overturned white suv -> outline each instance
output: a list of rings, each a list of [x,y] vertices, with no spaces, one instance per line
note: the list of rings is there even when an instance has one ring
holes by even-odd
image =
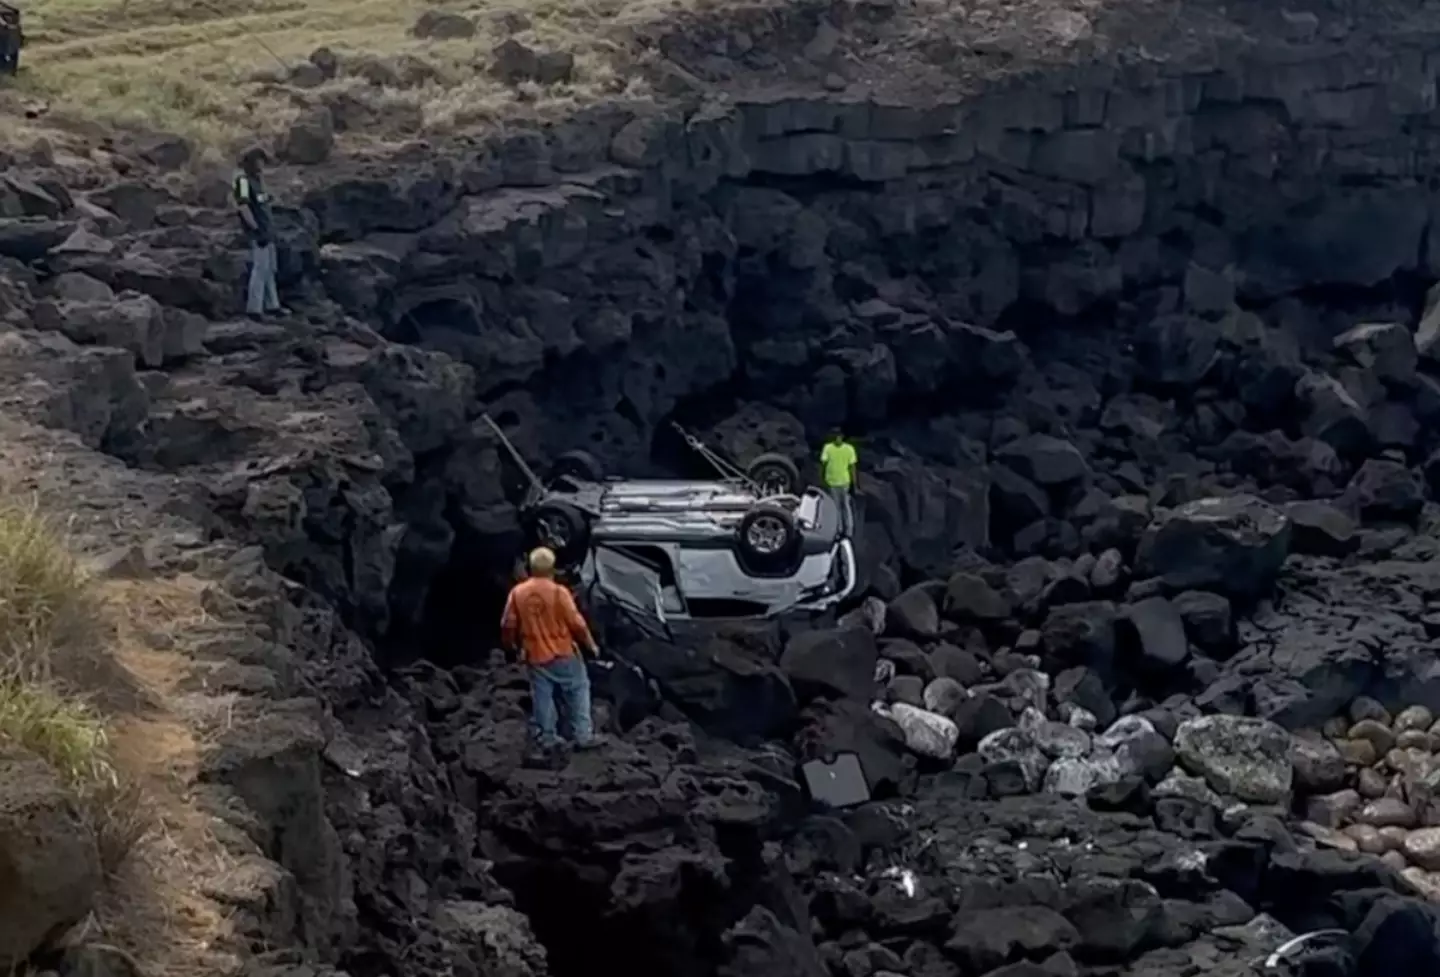
[[[537,477],[493,422],[489,423],[531,484],[520,512],[532,545],[547,545],[556,552],[559,565],[575,574],[588,594],[665,623],[691,619],[765,617],[793,611],[821,611],[845,599],[856,587],[856,567],[852,541],[841,534],[840,510],[829,494],[814,487],[802,488],[795,463],[783,455],[767,454],[756,458],[742,471],[677,427],[684,440],[717,470],[714,480],[625,479],[607,476],[589,453],[574,451],[558,457],[544,481]]]

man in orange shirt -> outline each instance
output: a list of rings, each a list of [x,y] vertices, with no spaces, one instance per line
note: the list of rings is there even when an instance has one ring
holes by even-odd
[[[528,554],[530,577],[517,584],[508,596],[501,622],[501,638],[506,648],[518,648],[529,671],[532,693],[532,733],[542,750],[558,747],[556,697],[558,692],[570,738],[580,750],[592,747],[600,742],[593,732],[590,686],[586,666],[576,645],[581,645],[593,655],[599,654],[597,645],[568,588],[554,580],[555,553],[542,546]]]

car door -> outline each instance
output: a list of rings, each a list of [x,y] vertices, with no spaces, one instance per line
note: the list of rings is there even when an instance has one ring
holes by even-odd
[[[597,586],[606,598],[635,613],[659,620],[663,625],[666,621],[667,608],[660,569],[650,562],[622,549],[602,545],[595,548],[593,557]]]

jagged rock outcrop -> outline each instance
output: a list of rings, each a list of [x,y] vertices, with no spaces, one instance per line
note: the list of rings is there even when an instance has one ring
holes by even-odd
[[[521,132],[397,172],[377,162],[325,177],[282,222],[285,285],[315,272],[338,305],[393,337],[446,352],[474,369],[473,389],[414,415],[462,417],[458,403],[479,396],[530,456],[584,443],[631,470],[651,465],[667,420],[720,386],[792,414],[812,437],[836,420],[867,428],[904,411],[934,412],[945,398],[979,406],[1024,390],[1019,430],[957,422],[866,444],[865,489],[874,561],[939,575],[956,545],[1074,553],[1052,485],[1035,468],[1047,444],[1085,455],[1073,440],[1100,402],[1093,380],[1032,367],[1013,314],[1031,304],[1070,316],[1147,285],[1177,284],[1162,308],[1123,310],[1116,325],[1135,343],[1137,393],[1105,408],[1104,438],[1151,440],[1132,457],[1143,482],[1158,468],[1177,420],[1157,395],[1206,381],[1241,399],[1244,415],[1206,410],[1199,428],[1219,465],[1250,476],[1249,429],[1277,425],[1286,438],[1252,460],[1274,467],[1303,494],[1341,475],[1323,445],[1349,457],[1397,436],[1420,456],[1429,449],[1420,422],[1438,407],[1394,323],[1364,323],[1318,345],[1332,361],[1306,373],[1273,325],[1232,311],[1234,295],[1262,304],[1314,283],[1372,285],[1403,271],[1428,273],[1428,191],[1420,183],[1431,78],[1424,56],[1433,26],[1415,13],[1393,52],[1365,48],[1372,22],[1358,19],[1345,37],[1277,28],[1211,53],[1173,52],[1164,72],[1079,66],[958,98],[882,96],[744,94],[679,118],[605,111],[553,130]],[[157,202],[141,208],[104,198],[140,236],[114,255],[93,242],[59,248],[56,267],[215,317],[234,308],[239,263],[218,261],[230,231],[205,221],[184,234],[152,224]],[[415,624],[432,575],[444,562],[472,563],[504,534],[505,504],[469,475],[494,465],[490,447],[458,445],[454,424],[405,435],[413,452],[448,443],[464,495],[458,532],[429,483],[393,493],[412,530],[398,558],[411,582],[400,624]],[[42,225],[60,235],[64,206],[18,193],[15,256],[34,257]],[[1359,505],[1412,509],[1414,496],[1374,501],[1362,478]],[[1083,340],[1050,360],[1106,355]],[[1114,495],[1115,472],[1074,472]],[[1287,430],[1282,413],[1309,404],[1311,418]],[[1371,370],[1379,386],[1351,389],[1352,369]],[[1247,8],[1232,13],[1241,24],[1270,16]]]
[[[0,797],[0,877],[6,881],[0,893],[0,915],[7,921],[0,933],[0,965],[17,968],[39,947],[85,917],[91,911],[100,882],[101,866],[95,838],[79,809],[79,799],[48,765],[16,744],[0,743],[0,774],[6,787]]]
[[[1440,36],[1426,11],[1278,12],[1202,10],[1164,61],[1112,57],[947,95],[745,93],[642,113],[627,108],[435,152],[421,163],[336,162],[281,214],[282,282],[309,318],[272,326],[233,319],[241,266],[224,216],[131,177],[80,197],[38,183],[0,188],[0,361],[14,414],[65,430],[144,475],[153,514],[181,512],[197,541],[173,562],[216,575],[215,615],[245,633],[216,635],[209,652],[243,666],[241,724],[206,757],[204,774],[235,854],[265,885],[226,894],[247,952],[303,944],[306,972],[570,974],[605,958],[661,973],[1076,973],[1079,966],[1148,975],[1245,966],[1294,932],[1334,924],[1356,931],[1342,974],[1404,948],[1406,972],[1425,972],[1430,908],[1402,900],[1432,884],[1433,838],[1416,826],[1385,863],[1286,823],[1266,802],[1325,797],[1335,826],[1357,816],[1320,747],[1297,748],[1282,730],[1318,727],[1361,696],[1440,709],[1430,646],[1439,385],[1405,296],[1409,279],[1434,277],[1433,105]],[[625,647],[650,680],[615,665],[601,718],[621,741],[553,771],[522,768],[525,681],[487,647],[521,539],[505,456],[478,417],[483,408],[531,459],[583,445],[616,471],[652,472],[684,465],[665,422],[678,418],[729,453],[813,453],[824,428],[843,422],[861,442],[862,599],[839,626],[792,622]],[[845,815],[806,812],[793,762],[856,752],[878,804]],[[1388,792],[1429,789],[1390,751],[1363,764]],[[424,654],[456,668],[382,669]],[[1338,285],[1350,306],[1321,305]]]

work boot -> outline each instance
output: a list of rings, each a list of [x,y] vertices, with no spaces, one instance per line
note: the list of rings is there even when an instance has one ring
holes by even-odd
[[[532,769],[554,769],[558,762],[563,762],[565,753],[564,743],[558,741],[540,742],[530,740],[525,755],[522,761],[522,766]]]
[[[608,741],[608,737],[602,734],[597,734],[584,741],[576,741],[574,748],[578,751],[593,751],[605,745]]]
[[[569,752],[561,748],[557,748],[548,751],[534,750],[527,753],[521,764],[523,768],[535,770],[556,771],[563,769],[569,761]]]

